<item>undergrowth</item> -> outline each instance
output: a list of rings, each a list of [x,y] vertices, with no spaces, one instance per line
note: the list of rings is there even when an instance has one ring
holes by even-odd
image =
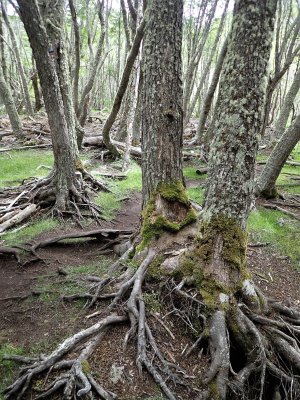
[[[0,238],[4,240],[6,245],[11,246],[18,245],[32,240],[36,237],[42,233],[47,232],[55,228],[59,225],[59,221],[47,218],[43,219],[37,221],[32,224],[21,229],[17,231],[9,231],[3,234]]]
[[[32,177],[44,177],[49,173],[49,169],[44,167],[52,167],[53,163],[53,153],[50,151],[25,150],[23,151],[14,151],[7,153],[2,153],[0,156],[0,169],[1,173],[0,182],[0,187],[15,186],[21,184],[23,180]]]
[[[261,208],[258,209],[252,212],[248,220],[248,228],[251,233],[253,233],[255,239],[262,242],[268,242],[275,247],[283,255],[289,256],[294,265],[300,268],[300,249],[299,245],[300,241],[300,222],[289,217],[285,214],[275,210],[268,210]]]
[[[12,381],[14,377],[16,371],[19,365],[12,361],[3,359],[3,355],[22,355],[24,352],[22,348],[9,343],[0,344],[0,400],[4,399],[3,398],[2,392]]]

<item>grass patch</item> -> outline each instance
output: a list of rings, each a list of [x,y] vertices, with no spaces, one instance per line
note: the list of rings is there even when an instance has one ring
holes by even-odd
[[[23,349],[8,343],[3,343],[5,344],[0,345],[0,399],[4,399],[2,392],[8,386],[12,383],[14,376],[18,366],[18,364],[13,361],[3,359],[3,355],[20,355],[24,353]]]
[[[190,167],[185,167],[183,170],[183,174],[186,179],[189,180],[202,180],[206,179],[207,175],[208,174],[201,174],[201,175],[196,173],[197,168],[199,168],[199,166],[195,167],[197,166],[193,167],[189,166]]]
[[[48,218],[37,221],[30,225],[16,232],[8,232],[2,235],[0,239],[4,239],[7,245],[12,246],[26,242],[30,241],[36,237],[41,233],[49,231],[53,229],[59,225],[58,221]]]
[[[288,255],[295,266],[300,267],[300,249],[299,245],[300,241],[300,225],[299,221],[295,220],[280,212],[275,210],[268,210],[260,208],[251,213],[248,222],[248,229],[254,236],[256,240],[264,242],[269,242],[283,255]]]
[[[23,180],[33,176],[38,177],[42,177],[46,176],[50,171],[46,168],[38,168],[42,165],[52,167],[53,163],[53,153],[50,151],[25,150],[21,151],[13,151],[8,153],[10,154],[4,153],[0,154],[0,168],[1,174],[0,183],[0,187],[6,186],[12,186],[19,185]]]
[[[102,217],[109,221],[114,219],[118,210],[121,208],[121,201],[133,191],[142,191],[142,177],[141,168],[136,164],[132,164],[128,171],[126,179],[119,181],[108,182],[109,187],[111,191],[110,193],[100,192],[95,199],[96,204],[99,205],[102,211]]]
[[[96,204],[100,207],[102,212],[102,216],[105,220],[109,221],[113,220],[117,212],[121,207],[120,201],[115,193],[100,192],[98,196],[97,196],[95,200]]]
[[[203,203],[204,199],[204,189],[199,187],[192,187],[187,189],[187,192],[190,199],[201,205]]]

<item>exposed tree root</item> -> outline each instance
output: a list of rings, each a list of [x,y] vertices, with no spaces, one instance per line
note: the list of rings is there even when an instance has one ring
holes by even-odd
[[[86,215],[96,218],[101,217],[101,210],[92,200],[92,198],[98,190],[109,191],[106,186],[84,170],[77,172],[68,192],[58,195],[56,189],[53,171],[47,178],[37,179],[31,179],[17,188],[5,189],[5,197],[16,196],[9,203],[0,208],[0,233],[16,225],[36,212],[40,210],[50,210],[51,214],[61,218],[65,216],[71,217],[79,223]]]
[[[68,338],[49,355],[40,359],[23,359],[17,360],[27,364],[21,371],[16,381],[5,390],[5,399],[22,399],[33,381],[41,374],[46,374],[45,385],[34,399],[44,399],[57,392],[61,394],[63,399],[92,398],[92,393],[102,399],[113,400],[117,396],[103,387],[93,377],[87,360],[114,324],[129,324],[129,328],[124,338],[124,352],[129,341],[135,340],[136,346],[136,362],[140,375],[145,369],[160,387],[166,397],[171,400],[177,399],[182,389],[189,398],[206,400],[245,399],[249,400],[300,399],[300,311],[266,298],[249,280],[242,290],[213,309],[205,305],[196,285],[185,279],[180,282],[166,276],[160,278],[160,286],[164,282],[163,297],[164,307],[170,310],[166,315],[173,314],[173,318],[179,318],[195,338],[194,343],[181,354],[187,359],[193,352],[201,350],[210,357],[210,364],[200,386],[194,382],[193,378],[165,354],[158,344],[148,322],[143,295],[143,284],[148,281],[150,264],[157,261],[157,250],[149,249],[134,259],[141,260],[137,268],[131,263],[126,263],[133,250],[132,245],[110,269],[104,278],[93,277],[94,285],[91,292],[80,296],[74,296],[68,300],[80,297],[87,298],[87,307],[95,306],[103,299],[110,300],[110,304],[105,308],[94,312],[86,318],[93,318],[100,315],[99,321],[93,325]],[[158,317],[170,337],[175,337],[166,324]],[[51,373],[54,372],[54,379],[50,382]]]

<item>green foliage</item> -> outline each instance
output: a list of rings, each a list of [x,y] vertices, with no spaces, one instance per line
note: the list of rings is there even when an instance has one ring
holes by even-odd
[[[0,182],[0,187],[7,186],[14,186],[20,184],[23,180],[33,176],[37,177],[41,177],[45,176],[49,173],[49,169],[40,166],[45,166],[52,167],[53,163],[53,153],[49,151],[25,150],[23,151],[13,151],[8,154],[6,153],[0,154],[0,169],[1,173]]]
[[[0,239],[4,239],[6,244],[11,246],[16,245],[30,241],[36,237],[40,234],[51,230],[55,228],[59,225],[58,221],[48,218],[37,221],[30,225],[16,232],[8,232],[2,235]]]
[[[13,379],[17,366],[17,365],[14,361],[6,360],[3,359],[4,355],[19,355],[23,354],[23,349],[19,347],[17,347],[12,344],[8,343],[5,343],[0,345],[0,399],[2,399],[2,393],[5,388],[10,384]]]
[[[150,292],[145,292],[143,295],[143,297],[145,304],[147,310],[153,312],[159,312],[161,308],[161,305],[159,299],[158,294],[152,291]]]
[[[95,201],[97,205],[101,208],[102,216],[105,220],[110,221],[114,219],[117,211],[119,210],[121,206],[120,201],[115,193],[102,192],[101,191],[97,197],[96,197]]]
[[[300,222],[289,217],[285,214],[275,210],[268,210],[260,208],[252,212],[248,220],[248,229],[254,236],[256,240],[264,242],[269,242],[278,250],[280,254],[289,256],[294,264],[298,267],[300,267],[300,249],[299,245],[300,241]]]

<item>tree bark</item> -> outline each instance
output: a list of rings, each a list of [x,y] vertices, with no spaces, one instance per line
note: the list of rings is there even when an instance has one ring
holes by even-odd
[[[27,113],[31,116],[34,114],[32,105],[28,88],[27,80],[23,66],[15,34],[13,29],[11,25],[4,6],[3,0],[1,0],[1,6],[3,18],[6,24],[9,31],[14,51],[16,57],[17,65],[21,80],[23,92],[24,94],[24,100]]]
[[[295,74],[293,81],[285,97],[284,102],[277,120],[275,126],[275,130],[277,134],[282,135],[282,132],[286,131],[285,130],[286,126],[293,104],[298,92],[299,92],[300,84],[300,69],[299,67]]]
[[[78,150],[76,144],[74,130],[70,128],[72,124],[65,112],[65,105],[60,88],[60,83],[57,74],[57,66],[63,59],[62,53],[66,49],[60,47],[60,41],[55,43],[55,46],[49,49],[49,39],[42,18],[40,10],[34,0],[18,0],[20,14],[27,33],[36,63],[51,131],[54,156],[53,184],[54,183],[56,199],[55,206],[57,210],[64,211],[68,206],[70,192],[74,186],[75,181],[76,165],[78,161]],[[60,28],[54,25],[53,30],[60,33]],[[51,24],[51,20],[47,21],[49,27]]]
[[[1,64],[0,67],[0,96],[5,106],[6,111],[8,115],[13,132],[18,136],[22,136],[22,126],[12,95],[9,87],[6,82],[4,77],[4,73]]]
[[[147,22],[147,32],[144,42],[142,66],[143,80],[143,93],[142,102],[143,106],[142,117],[142,165],[143,187],[143,201],[145,205],[160,183],[183,182],[182,167],[183,113],[182,105],[181,56],[182,24],[182,1],[172,0],[164,3],[159,0],[154,0],[148,3],[149,20]]]
[[[282,135],[279,141],[276,145],[271,154],[259,178],[257,185],[257,193],[267,198],[272,198],[277,197],[278,194],[275,185],[277,179],[284,165],[293,149],[296,145],[300,139],[300,115],[298,115],[292,124]]]
[[[210,167],[203,218],[208,221],[214,216],[221,214],[234,221],[244,229],[253,199],[254,170],[257,148],[257,135],[261,126],[264,91],[263,82],[265,78],[270,53],[271,39],[273,29],[274,11],[276,7],[276,0],[267,0],[254,4],[252,0],[238,0],[235,6],[232,29],[229,39],[228,50],[224,62],[224,69],[221,77],[218,101],[216,107],[216,122],[214,126],[215,135],[212,143],[209,163]]]

